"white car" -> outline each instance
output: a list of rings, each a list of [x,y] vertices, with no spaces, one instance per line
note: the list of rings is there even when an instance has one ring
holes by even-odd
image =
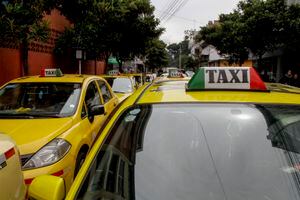
[[[26,193],[26,188],[23,176],[21,169],[19,153],[15,143],[11,138],[4,134],[0,134],[0,199],[7,200],[21,200],[25,199]]]

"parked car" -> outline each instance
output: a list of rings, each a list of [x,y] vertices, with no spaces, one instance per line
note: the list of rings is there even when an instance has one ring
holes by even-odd
[[[118,105],[118,99],[104,79],[97,76],[81,75],[63,75],[60,70],[52,69],[41,70],[41,76],[22,77],[11,81],[0,88],[0,132],[4,132],[11,137],[16,143],[20,151],[23,170],[26,184],[30,184],[35,177],[39,175],[48,174],[59,176],[64,178],[67,190],[70,186],[73,180],[95,140],[99,136],[101,128],[105,120],[113,109]]]
[[[120,103],[121,102],[127,98],[129,96],[135,92],[136,88],[134,84],[134,80],[130,76],[112,75],[101,75],[109,84],[111,87],[113,91],[119,99]]]
[[[21,169],[19,153],[18,149],[14,141],[8,136],[6,134],[0,133],[0,199],[7,200],[24,200],[26,196],[26,187]]]
[[[51,199],[82,199],[86,200],[99,199],[192,199],[239,200],[243,199],[254,200],[258,199],[287,200],[300,199],[299,171],[300,155],[300,90],[296,90],[292,87],[283,89],[274,85],[265,85],[253,68],[238,67],[234,68],[211,67],[201,69],[186,83],[186,87],[182,87],[185,81],[171,80],[157,82],[141,88],[126,100],[111,117],[101,135],[96,142],[81,169],[68,194],[64,193],[64,186],[61,178],[52,176],[37,177],[29,188],[29,195],[36,199],[40,196],[47,196]],[[45,186],[45,182],[52,183]]]

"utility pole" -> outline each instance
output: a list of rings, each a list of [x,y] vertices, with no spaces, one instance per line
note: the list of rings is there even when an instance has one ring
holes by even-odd
[[[181,55],[182,51],[181,46],[179,43],[180,48],[179,49],[179,69],[181,69]]]

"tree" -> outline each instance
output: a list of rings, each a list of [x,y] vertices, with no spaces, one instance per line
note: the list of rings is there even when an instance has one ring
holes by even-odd
[[[208,43],[213,45],[224,55],[229,57],[234,62],[238,62],[241,64],[248,56],[249,50],[260,59],[264,53],[273,51],[279,48],[291,48],[296,49],[300,46],[292,44],[299,44],[299,28],[300,12],[299,5],[289,6],[286,5],[285,0],[246,0],[244,1],[240,1],[236,10],[229,14],[223,14],[219,16],[218,23],[210,24],[205,27],[201,27],[198,37],[198,40],[204,40]]]
[[[28,75],[28,56],[29,46],[30,42],[35,41],[45,41],[48,39],[50,31],[48,22],[44,21],[43,18],[45,16],[46,12],[51,10],[55,5],[55,1],[51,0],[26,0],[28,1],[14,0],[8,1],[2,0],[0,6],[0,26],[1,30],[0,37],[0,45],[3,46],[14,45],[19,46],[21,51],[21,55],[22,71],[23,75]]]
[[[121,70],[122,68],[122,64],[125,60],[134,58],[136,56],[143,56],[146,52],[147,42],[161,35],[162,29],[157,28],[159,22],[153,15],[154,7],[150,4],[149,0],[136,0],[110,1],[96,0],[92,1],[86,0],[62,0],[61,12],[70,19],[74,23],[74,27],[61,37],[57,45],[57,50],[66,49],[59,44],[66,44],[66,41],[73,41],[69,46],[78,46],[87,49],[95,58],[99,57],[103,59],[107,62],[110,55],[112,55],[116,57]],[[75,34],[68,34],[72,32]],[[71,36],[74,38],[67,38]]]
[[[184,40],[178,43],[173,43],[168,46],[167,47],[167,48],[169,52],[169,62],[171,66],[175,67],[179,67],[179,60],[181,57],[181,64],[184,64],[182,61],[183,56],[184,57],[188,57],[190,53],[190,51],[188,47],[189,41],[186,37]],[[183,66],[185,65],[181,65]]]
[[[158,39],[155,39],[150,42],[149,42],[148,46],[149,46],[146,51],[146,67],[151,70],[155,69],[156,68],[167,67],[168,65],[168,55],[166,50],[166,46],[167,46],[163,41]]]
[[[244,43],[246,35],[243,34],[244,28],[242,24],[239,19],[239,14],[236,10],[235,12],[225,15],[220,15],[218,22],[214,24],[210,24],[206,27],[202,27],[197,37],[198,41],[204,40],[205,42],[214,46],[226,57],[228,57],[231,62],[236,62],[243,63],[244,60],[248,58],[248,49],[246,48]]]

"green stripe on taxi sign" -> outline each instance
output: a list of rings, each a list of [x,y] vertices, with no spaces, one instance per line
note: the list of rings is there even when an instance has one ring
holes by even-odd
[[[190,81],[189,81],[188,85],[188,89],[192,89],[190,90],[202,88],[203,90],[205,87],[205,83],[204,74],[205,76],[204,68],[200,68],[194,75]]]

